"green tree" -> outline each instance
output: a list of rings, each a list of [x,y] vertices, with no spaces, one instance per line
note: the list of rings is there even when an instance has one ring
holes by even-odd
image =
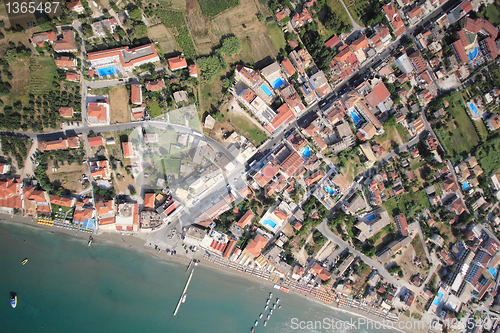
[[[215,77],[220,74],[226,69],[227,65],[226,61],[225,61],[221,55],[215,54],[215,55],[204,57],[198,58],[197,62],[202,75],[205,80],[210,81]]]
[[[142,13],[140,9],[138,8],[134,9],[129,12],[129,17],[133,20],[137,22],[142,20]]]
[[[148,31],[148,30],[147,26],[142,23],[137,25],[134,28],[135,36],[138,38],[142,38],[146,36]]]
[[[241,44],[237,36],[233,36],[231,37],[226,38],[222,41],[222,45],[220,49],[220,52],[230,57],[234,55],[239,53],[241,49]]]

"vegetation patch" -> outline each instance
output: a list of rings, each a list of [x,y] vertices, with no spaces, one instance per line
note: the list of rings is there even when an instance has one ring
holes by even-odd
[[[237,116],[233,116],[231,119],[231,124],[235,126],[238,130],[238,132],[246,137],[257,147],[261,145],[267,138],[266,134],[255,125],[251,122],[247,121],[247,120]]]
[[[408,218],[416,217],[424,208],[430,208],[430,203],[424,189],[418,192],[410,193],[405,193],[398,197],[398,205],[399,211],[403,214]]]
[[[198,0],[202,11],[203,15],[210,18],[213,18],[220,14],[228,9],[233,8],[239,5],[239,0]]]
[[[165,9],[163,6],[158,6],[156,10],[155,14],[162,22],[167,28],[171,28],[174,32],[174,37],[179,46],[183,51],[186,57],[191,59],[195,59],[197,54],[187,26],[184,17],[184,13]]]

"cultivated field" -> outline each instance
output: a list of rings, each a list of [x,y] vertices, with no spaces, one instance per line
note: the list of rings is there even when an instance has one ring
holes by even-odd
[[[125,86],[118,86],[116,87],[110,88],[109,96],[110,110],[110,123],[126,123],[130,122],[131,116],[128,103],[129,99],[129,95],[127,90]]]
[[[162,52],[168,55],[170,53],[179,52],[180,50],[171,32],[171,30],[166,28],[163,24],[159,24],[148,29],[148,37],[153,41],[158,41]]]

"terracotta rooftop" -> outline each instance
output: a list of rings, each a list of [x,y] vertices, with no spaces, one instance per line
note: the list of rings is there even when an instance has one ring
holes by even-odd
[[[185,58],[175,57],[173,57],[168,59],[169,67],[172,70],[180,69],[185,68],[188,66]]]
[[[246,250],[255,257],[259,256],[261,251],[265,246],[268,242],[266,238],[260,234],[256,234],[256,236],[249,243],[245,249]]]
[[[238,226],[241,228],[243,228],[248,224],[250,223],[252,219],[255,215],[251,210],[248,210],[240,219],[238,222]]]
[[[61,117],[64,117],[69,118],[73,117],[73,108],[71,107],[60,107],[59,109],[59,113]]]
[[[104,145],[103,138],[102,136],[97,136],[93,137],[88,137],[88,142],[89,146],[102,146]]]
[[[144,207],[147,208],[155,208],[155,197],[154,193],[146,193],[144,196]]]

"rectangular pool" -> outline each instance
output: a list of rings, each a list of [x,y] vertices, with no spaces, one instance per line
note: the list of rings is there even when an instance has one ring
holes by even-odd
[[[369,222],[370,221],[374,220],[376,216],[375,214],[371,214],[371,215],[366,216],[366,218]]]
[[[263,221],[264,226],[265,225],[269,225],[269,226],[274,229],[276,227],[276,223],[273,221],[269,219],[267,219]]]
[[[98,69],[99,76],[103,76],[110,75],[117,73],[117,68],[113,66],[109,66],[111,67],[107,67]]]
[[[261,87],[260,87],[263,92],[269,97],[273,94],[272,93],[270,89],[264,84],[262,84]]]
[[[350,113],[352,119],[355,126],[358,127],[363,121],[363,119],[356,110],[352,110]]]
[[[440,292],[439,291],[438,296],[436,296],[433,302],[434,305],[438,306],[440,303],[443,296],[444,295]]]
[[[474,114],[479,115],[479,113],[476,107],[473,103],[469,103],[469,106],[474,113]]]
[[[272,85],[273,85],[273,88],[276,89],[278,88],[284,83],[282,79],[280,78],[279,78],[275,80]]]

